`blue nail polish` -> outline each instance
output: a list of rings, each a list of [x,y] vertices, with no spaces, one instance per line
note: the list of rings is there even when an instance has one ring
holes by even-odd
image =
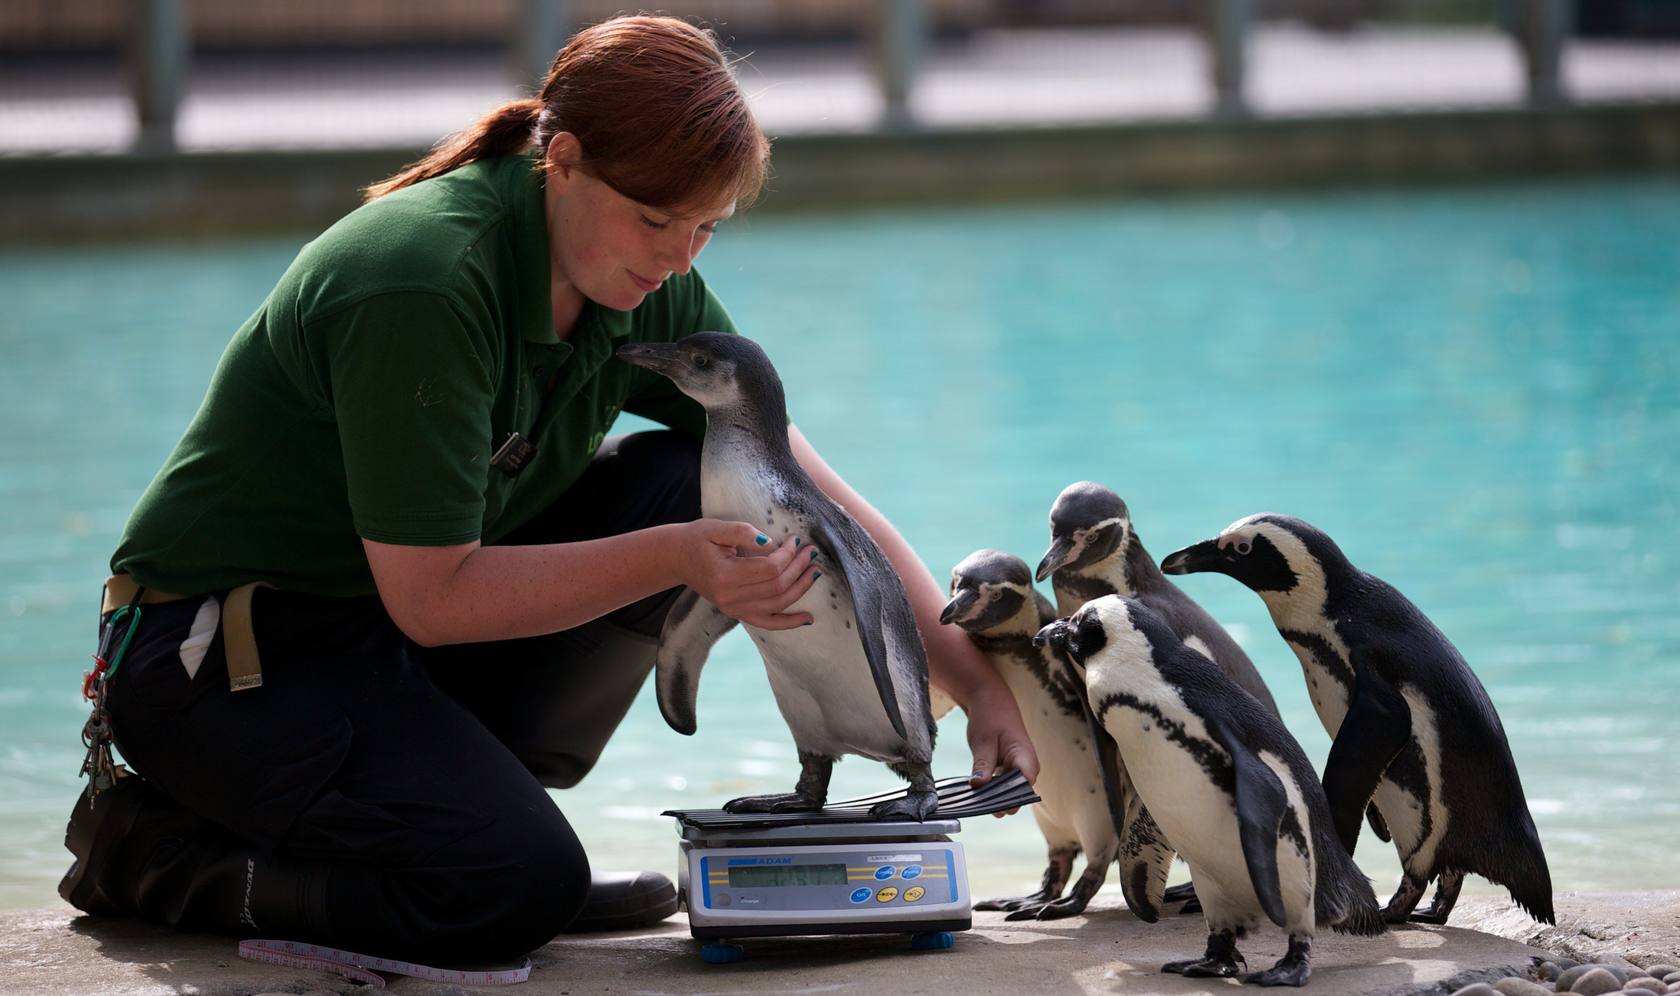
[[[822,575],[821,571],[813,571],[813,580],[821,577]]]
[[[765,535],[761,534],[756,537],[756,541],[758,545],[765,545],[770,539]]]
[[[810,552],[810,557],[814,560],[817,556],[818,552],[814,547]]]
[[[795,536],[795,544],[797,548],[801,543],[801,539]]]

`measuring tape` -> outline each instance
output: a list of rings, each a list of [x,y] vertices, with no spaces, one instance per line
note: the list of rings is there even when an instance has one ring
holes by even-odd
[[[509,985],[527,981],[532,965],[528,959],[518,968],[498,969],[441,969],[413,963],[376,957],[324,946],[277,940],[255,939],[239,941],[238,954],[242,959],[300,969],[329,971],[380,989],[385,988],[386,982],[377,972],[403,975],[443,983],[483,986]]]

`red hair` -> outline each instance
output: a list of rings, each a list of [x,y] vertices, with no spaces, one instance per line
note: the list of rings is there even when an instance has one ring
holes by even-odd
[[[664,210],[720,202],[731,196],[744,208],[756,198],[768,174],[769,146],[713,33],[670,17],[624,16],[579,31],[555,57],[538,97],[510,102],[488,113],[471,127],[440,142],[426,156],[389,178],[364,188],[367,201],[478,160],[545,148],[556,133],[569,132],[577,138],[585,156],[581,167],[632,200]]]

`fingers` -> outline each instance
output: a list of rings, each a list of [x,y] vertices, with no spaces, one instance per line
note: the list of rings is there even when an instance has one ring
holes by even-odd
[[[802,556],[794,559],[779,577],[767,586],[757,586],[760,597],[740,605],[738,618],[747,623],[767,629],[788,629],[807,624],[813,617],[809,612],[787,613],[783,611],[803,597],[821,575],[821,570],[810,556]]]
[[[706,539],[719,546],[751,550],[767,546],[770,542],[770,538],[754,525],[743,521],[709,520],[710,526],[705,531]]]

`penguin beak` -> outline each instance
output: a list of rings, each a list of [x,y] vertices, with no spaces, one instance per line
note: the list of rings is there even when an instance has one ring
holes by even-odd
[[[1180,575],[1210,571],[1224,572],[1224,558],[1220,551],[1216,539],[1209,539],[1182,549],[1168,555],[1161,563],[1161,568],[1164,573],[1171,575]]]
[[[973,589],[960,589],[944,607],[939,618],[941,624],[949,625],[966,617],[978,598],[978,592]]]
[[[1033,637],[1032,642],[1035,647],[1051,646],[1065,653],[1069,652],[1068,646],[1071,629],[1068,619],[1059,619],[1044,627]]]
[[[618,347],[615,354],[618,358],[633,365],[645,368],[668,377],[679,365],[679,346],[671,343],[629,343]]]
[[[1054,572],[1065,564],[1073,549],[1073,542],[1071,538],[1064,536],[1055,536],[1050,547],[1041,560],[1036,571],[1035,580],[1042,582]]]

